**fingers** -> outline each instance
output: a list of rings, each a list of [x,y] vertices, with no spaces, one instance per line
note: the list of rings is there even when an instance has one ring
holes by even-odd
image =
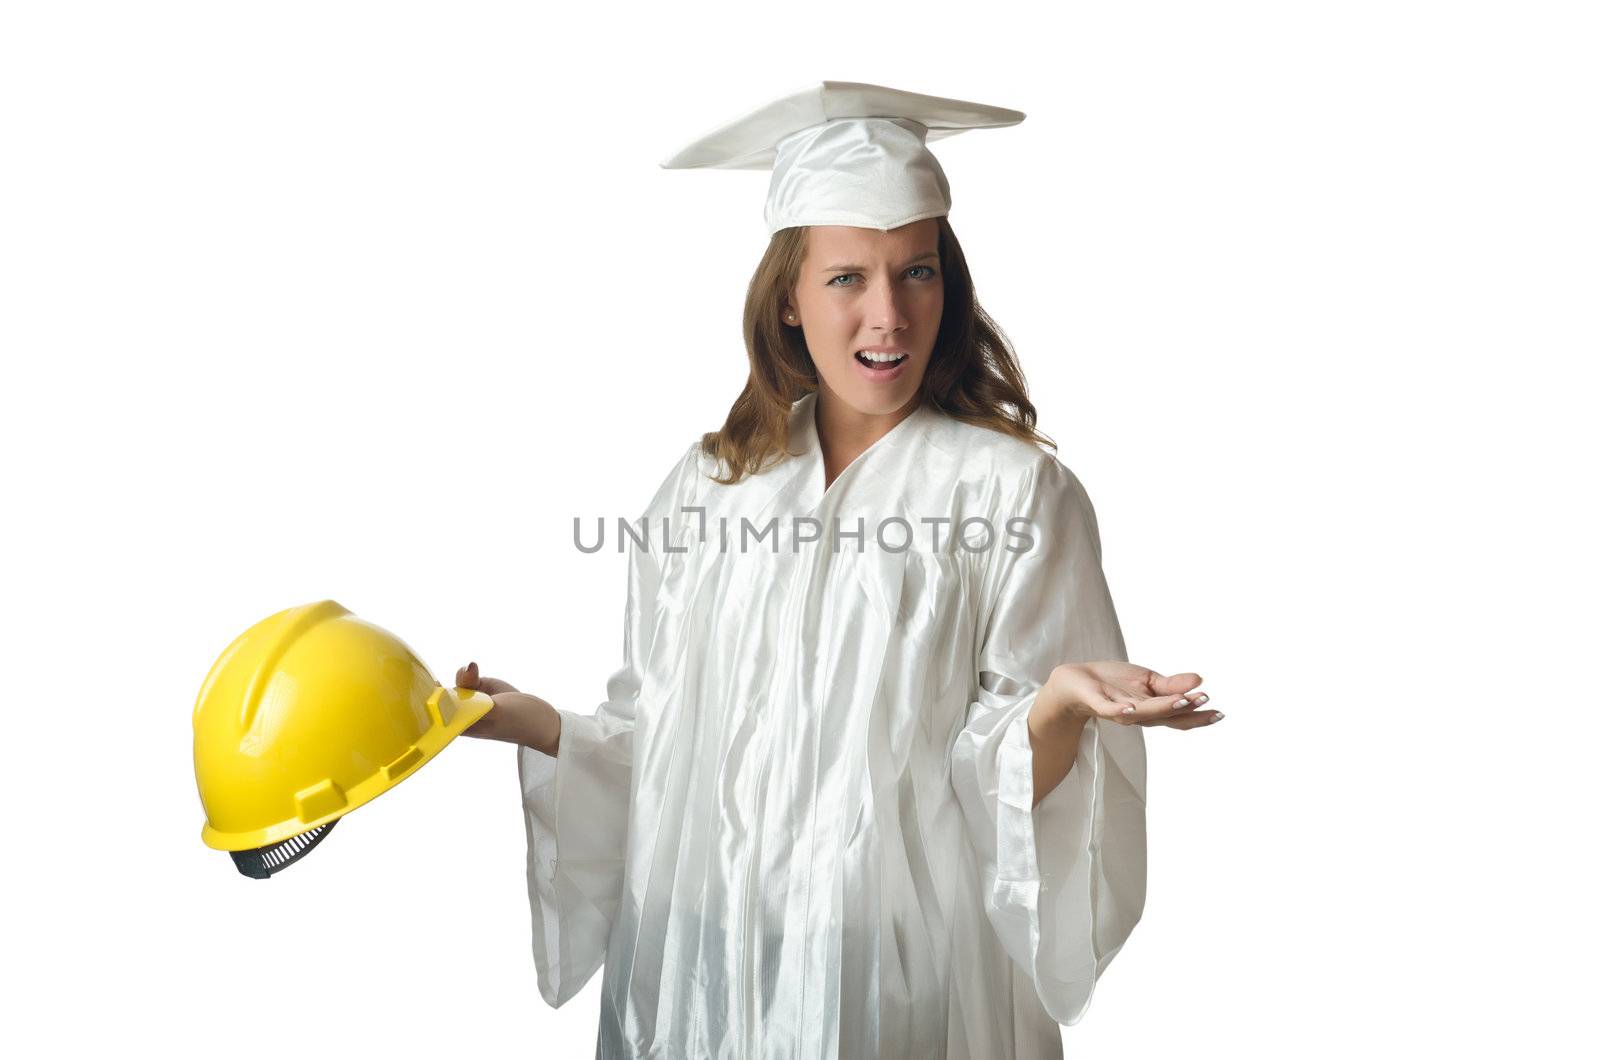
[[[1158,695],[1181,695],[1191,692],[1202,683],[1202,678],[1197,673],[1187,672],[1166,676],[1152,672],[1150,683],[1153,692]]]
[[[477,664],[474,660],[466,666],[458,669],[455,682],[457,687],[468,689],[478,689],[479,675]]]
[[[530,698],[520,693],[504,692],[490,695],[494,706],[463,732],[467,735],[516,743],[520,741],[518,735],[524,703]]]
[[[1122,724],[1169,724],[1175,720],[1197,716],[1203,720],[1194,724],[1208,724],[1222,715],[1215,711],[1202,711],[1195,709],[1210,701],[1210,696],[1204,692],[1193,696],[1183,695],[1163,695],[1140,700],[1125,697],[1118,705],[1113,719]],[[1192,724],[1172,727],[1189,728]]]
[[[1222,712],[1212,711],[1189,711],[1143,723],[1148,727],[1164,726],[1182,730],[1205,727],[1223,718]]]
[[[1120,724],[1142,724],[1161,718],[1165,718],[1191,707],[1191,701],[1181,695],[1162,695],[1139,700],[1130,699],[1121,703],[1114,718]]]
[[[495,699],[493,708],[489,710],[481,717],[463,731],[464,735],[493,740],[513,740],[509,733],[513,727],[510,718],[511,711],[498,709],[502,705]]]
[[[1193,711],[1209,702],[1210,698],[1208,693],[1201,692],[1183,695],[1176,706],[1179,712],[1186,712]],[[1183,703],[1187,699],[1187,704]]]

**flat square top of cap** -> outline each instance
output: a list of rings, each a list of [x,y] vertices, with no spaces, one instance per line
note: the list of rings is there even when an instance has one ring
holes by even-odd
[[[916,122],[927,128],[927,140],[939,139],[969,129],[1015,125],[1026,117],[1021,111],[856,82],[822,81],[771,102],[703,136],[659,164],[664,168],[772,169],[777,146],[786,137],[827,122],[847,118],[898,118]]]

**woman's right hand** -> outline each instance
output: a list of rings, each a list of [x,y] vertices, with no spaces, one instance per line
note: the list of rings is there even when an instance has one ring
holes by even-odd
[[[514,743],[554,756],[558,748],[560,729],[560,713],[544,700],[520,692],[508,682],[479,674],[476,662],[469,662],[468,666],[459,669],[456,676],[457,687],[481,692],[490,696],[496,706],[464,731],[465,735]]]

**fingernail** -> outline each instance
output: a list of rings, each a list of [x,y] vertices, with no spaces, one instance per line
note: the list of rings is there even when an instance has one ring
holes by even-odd
[[[1209,724],[1215,723],[1215,722],[1220,720],[1225,716],[1220,712],[1213,715],[1208,723]]]
[[[1121,710],[1121,714],[1125,715],[1132,714],[1136,712],[1134,706],[1126,706]]]
[[[1186,698],[1181,698],[1175,703],[1175,707],[1179,708],[1183,708],[1190,705],[1190,700]]]
[[[1205,703],[1208,699],[1208,694],[1202,693],[1195,697],[1194,702],[1197,704]]]

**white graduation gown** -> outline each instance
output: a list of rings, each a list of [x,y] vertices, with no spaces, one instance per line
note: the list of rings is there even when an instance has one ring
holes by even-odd
[[[631,543],[624,660],[595,715],[565,711],[558,757],[519,747],[535,960],[543,999],[559,1007],[604,964],[598,1057],[980,1058],[1061,1056],[1060,1025],[1081,1019],[1097,981],[1142,914],[1145,890],[1145,755],[1141,728],[1091,720],[1069,776],[1034,809],[1028,714],[1039,686],[1058,663],[1127,657],[1102,569],[1095,513],[1077,477],[1040,448],[922,407],[861,454],[826,490],[811,395],[794,404],[792,446],[801,454],[729,488],[710,481],[711,461],[691,445],[645,511],[648,549]],[[1007,530],[1016,516],[1031,519],[1032,548]]]

